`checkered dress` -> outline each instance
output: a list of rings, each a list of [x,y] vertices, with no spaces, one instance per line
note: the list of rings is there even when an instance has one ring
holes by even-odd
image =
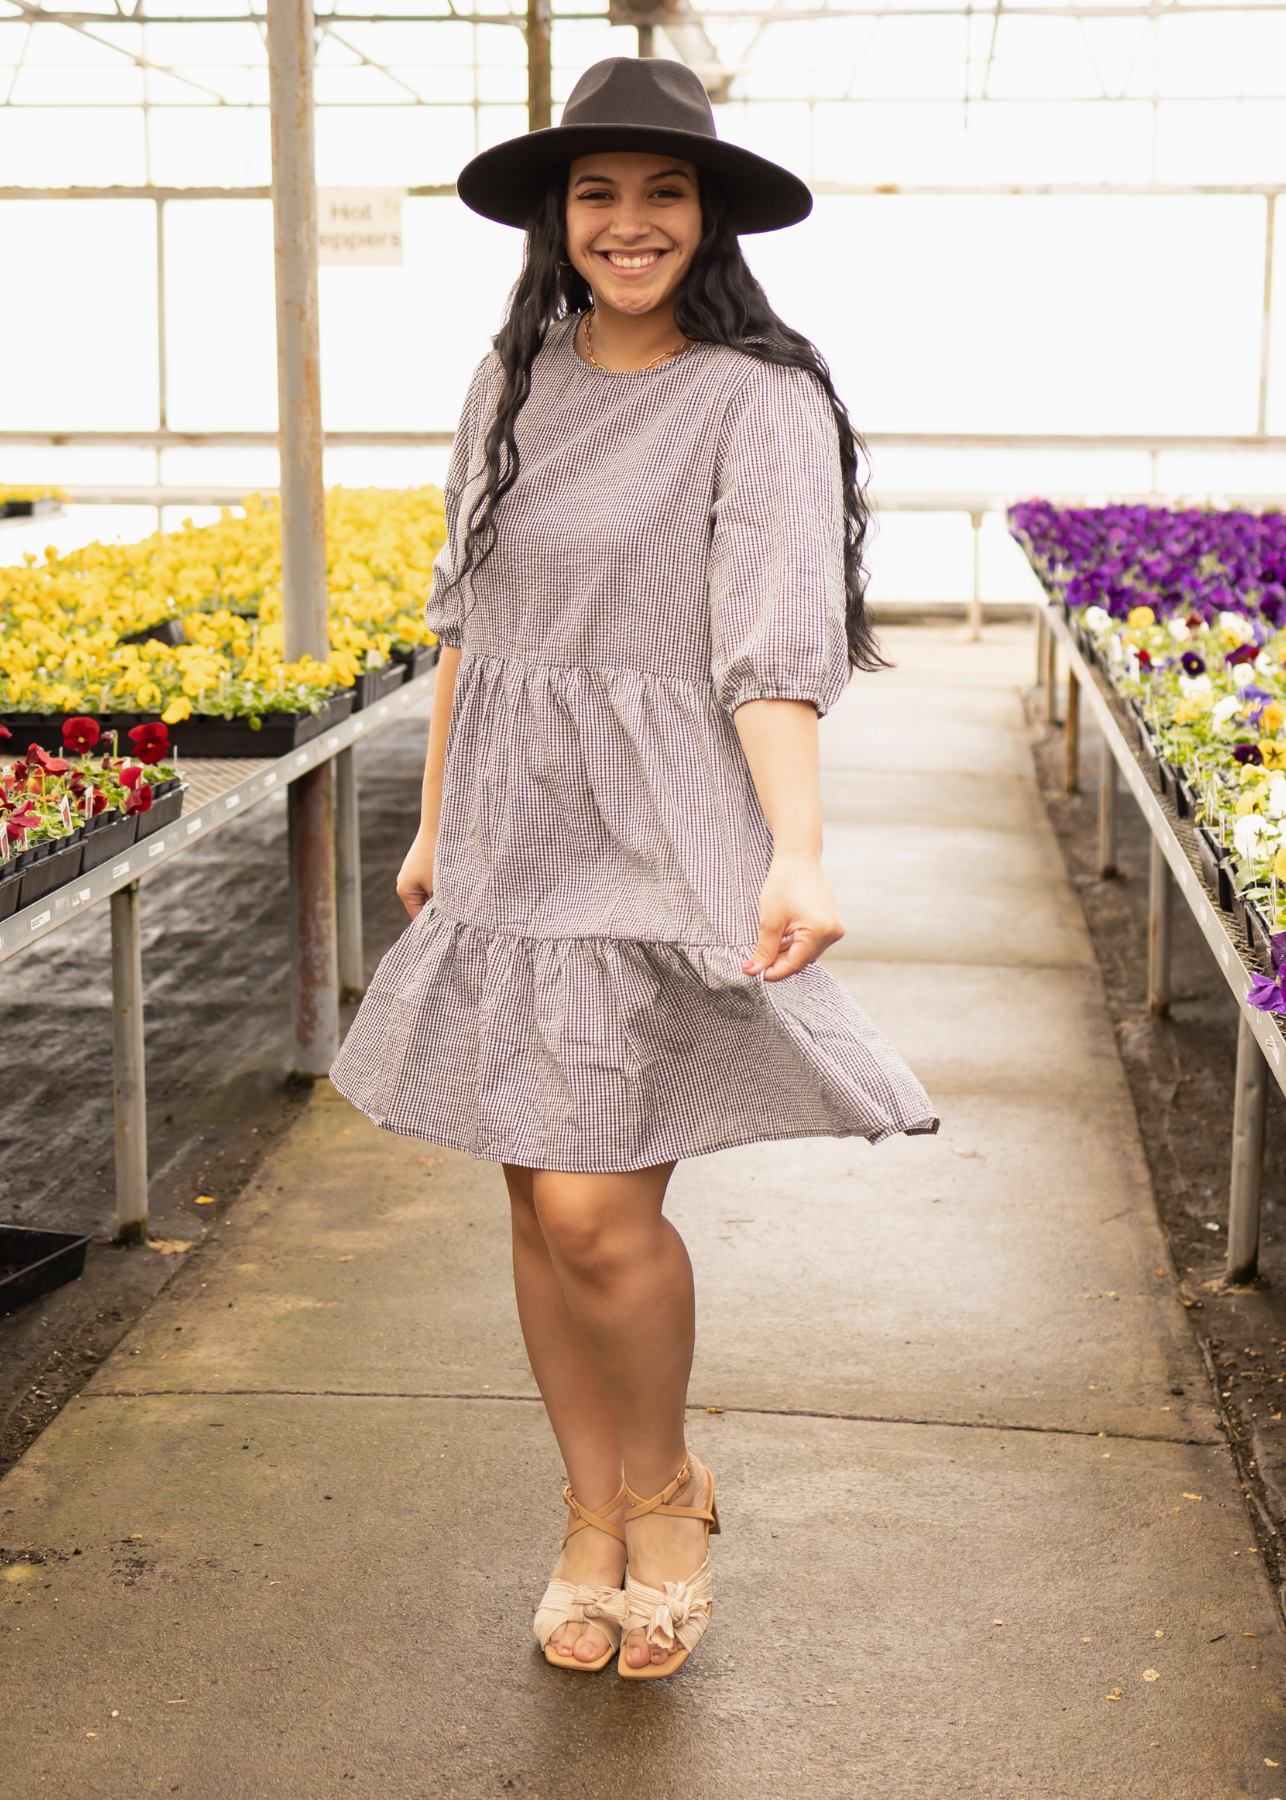
[[[625,1171],[761,1140],[820,1135],[882,1138],[937,1129],[931,1103],[901,1058],[824,970],[814,965],[777,984],[746,977],[739,967],[758,939],[757,901],[772,847],[731,715],[752,698],[805,699],[824,714],[847,682],[837,435],[823,395],[811,379],[720,346],[696,345],[670,364],[638,372],[600,371],[577,356],[570,322],[554,328],[533,366],[531,393],[516,422],[521,474],[499,510],[497,548],[469,584],[452,582],[499,376],[494,357],[478,367],[467,398],[446,485],[449,540],[438,560],[427,618],[444,645],[462,648],[449,737],[433,899],[384,958],[332,1072],[336,1087],[381,1126],[484,1158],[557,1171]]]

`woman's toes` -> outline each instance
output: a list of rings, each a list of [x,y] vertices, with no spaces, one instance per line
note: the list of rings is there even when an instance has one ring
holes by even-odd
[[[575,1655],[577,1660],[587,1663],[599,1660],[608,1648],[607,1639],[595,1630],[586,1630],[579,1638],[575,1645]]]
[[[628,1665],[635,1668],[642,1668],[653,1660],[653,1652],[641,1630],[636,1630],[630,1633],[627,1643],[626,1660]]]

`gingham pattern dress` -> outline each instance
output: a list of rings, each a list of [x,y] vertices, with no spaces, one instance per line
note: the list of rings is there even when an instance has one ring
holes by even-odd
[[[758,937],[758,899],[772,845],[732,719],[736,707],[757,697],[806,700],[824,714],[846,686],[841,493],[835,425],[814,381],[721,346],[697,345],[670,363],[636,373],[598,370],[577,355],[571,321],[554,328],[533,366],[531,393],[516,422],[521,473],[499,510],[497,547],[470,584],[452,584],[465,519],[476,492],[499,369],[490,356],[474,374],[445,488],[449,539],[438,560],[427,618],[443,644],[462,648],[449,736],[433,898],[384,958],[332,1072],[336,1086],[379,1125],[483,1158],[550,1170],[623,1172],[760,1140],[819,1135],[882,1138],[937,1129],[931,1103],[901,1057],[818,965],[771,985],[740,970]]]

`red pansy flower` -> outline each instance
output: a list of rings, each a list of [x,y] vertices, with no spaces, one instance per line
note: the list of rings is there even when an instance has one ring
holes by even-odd
[[[40,768],[50,774],[59,775],[66,773],[70,766],[65,760],[50,756],[37,745],[31,744],[28,751],[28,761],[36,763]]]
[[[136,748],[136,755],[144,765],[153,765],[161,762],[169,746],[169,734],[166,724],[155,722],[134,727],[127,734]]]
[[[150,784],[140,781],[133,787],[126,804],[126,816],[144,813],[152,807],[152,792]]]
[[[119,773],[119,779],[122,785],[128,789],[134,790],[143,777],[143,767],[139,764],[129,764],[122,767]]]
[[[92,718],[77,716],[65,720],[62,727],[62,734],[65,747],[70,751],[77,754],[87,754],[99,741],[101,734],[99,726]]]

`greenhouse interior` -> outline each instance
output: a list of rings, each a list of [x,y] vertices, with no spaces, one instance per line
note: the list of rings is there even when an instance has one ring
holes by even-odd
[[[961,1800],[1284,1800],[1286,1785],[1286,0],[600,0],[311,2],[0,1],[0,933],[6,1052],[0,1183],[0,1575],[12,1792],[84,1799],[383,1796],[959,1796]]]

